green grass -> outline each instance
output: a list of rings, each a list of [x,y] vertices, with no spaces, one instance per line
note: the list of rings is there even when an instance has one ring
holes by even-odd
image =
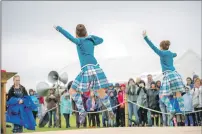
[[[39,132],[52,131],[67,130],[79,129],[76,127],[76,117],[77,116],[73,115],[71,116],[70,117],[70,124],[71,128],[66,128],[66,126],[64,116],[61,116],[61,122],[62,128],[55,128],[51,127],[53,128],[48,128],[48,122],[47,125],[45,127],[41,128],[40,128],[37,126],[36,125],[36,130],[34,131],[29,130],[25,129],[23,131],[24,133],[29,132],[29,133],[34,132]],[[6,128],[6,134],[12,134],[12,128]],[[100,125],[102,126],[102,119],[100,114],[100,121],[101,121]],[[38,125],[39,120],[37,118],[37,125]],[[86,129],[86,128],[80,127],[80,129]],[[87,126],[88,126],[88,120],[87,122]],[[89,127],[87,127],[87,129],[89,129]],[[11,124],[10,124],[10,125],[14,126]],[[9,124],[8,122],[7,124]]]

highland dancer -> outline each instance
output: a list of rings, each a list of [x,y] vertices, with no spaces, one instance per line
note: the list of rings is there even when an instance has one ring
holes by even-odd
[[[78,24],[76,28],[76,38],[72,36],[69,32],[65,31],[62,27],[58,26],[54,26],[54,28],[62,34],[68,39],[75,44],[76,44],[78,56],[80,61],[81,71],[74,81],[69,92],[72,98],[75,102],[79,112],[79,118],[80,124],[84,124],[85,118],[87,114],[84,108],[81,95],[82,92],[86,92],[90,90],[92,90],[98,95],[102,102],[109,112],[109,117],[113,119],[114,119],[114,114],[111,107],[109,99],[109,96],[105,93],[105,89],[109,87],[109,84],[104,72],[103,71],[100,67],[95,57],[94,56],[94,47],[102,43],[103,39],[99,37],[92,35],[88,36],[87,31],[84,25],[82,24]]]
[[[143,36],[148,45],[153,49],[156,54],[160,56],[160,61],[162,69],[163,75],[164,75],[161,87],[159,93],[160,98],[165,105],[167,106],[168,110],[171,114],[171,120],[172,120],[177,110],[176,109],[171,103],[172,98],[173,99],[176,99],[179,105],[181,111],[184,111],[184,105],[183,101],[184,101],[182,97],[182,92],[183,94],[185,90],[185,86],[181,77],[175,69],[174,65],[173,64],[173,57],[174,59],[177,55],[177,54],[170,51],[169,50],[170,42],[169,40],[165,40],[160,43],[160,50],[150,41],[147,35],[146,31],[143,31]]]

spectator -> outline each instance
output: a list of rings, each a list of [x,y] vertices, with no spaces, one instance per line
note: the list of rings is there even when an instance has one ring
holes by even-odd
[[[99,98],[98,98],[96,94],[95,98],[96,102],[96,110],[97,112],[95,114],[97,127],[100,127],[100,116],[99,118],[100,113],[97,111],[101,111],[100,110],[103,104]],[[109,113],[107,110],[108,114],[109,114]]]
[[[195,83],[195,81],[198,77],[199,79],[199,76],[195,74],[193,76],[193,83]]]
[[[120,106],[117,107],[116,120],[116,126],[119,127],[120,125]],[[116,96],[117,100],[118,103],[118,93],[120,91],[120,87],[119,83],[116,83],[115,86],[115,94],[117,94]]]
[[[107,110],[106,112],[106,108],[103,104],[101,107],[101,110],[105,110],[103,113],[102,111],[102,119],[103,127],[109,127],[109,119],[108,112]]]
[[[115,86],[115,92],[117,93],[115,93],[117,96],[118,98],[118,92],[120,91],[120,87],[119,83],[116,83]]]
[[[124,127],[125,125],[125,106],[124,102],[125,104],[124,99],[124,95],[126,86],[123,84],[121,84],[120,87],[120,91],[118,93],[118,100],[119,104],[121,104],[119,109],[120,123],[121,127]]]
[[[130,78],[132,79],[129,79],[126,90],[126,92],[128,95],[128,100],[132,101],[133,102],[132,104],[131,102],[128,102],[128,106],[129,118],[129,124],[130,128],[132,125],[132,121],[131,121],[132,119],[133,114],[135,117],[135,122],[138,126],[139,124],[139,119],[137,111],[138,111],[138,107],[134,104],[133,103],[138,103],[137,102],[137,98],[138,98],[137,92],[138,88],[137,90],[138,87],[135,82],[134,79]]]
[[[193,96],[193,106],[195,111],[200,110],[202,109],[202,90],[200,84],[200,79],[198,78],[195,79],[194,87],[191,92]],[[201,112],[197,112],[195,115],[195,119],[194,117],[195,123],[196,125],[200,125],[201,123],[202,117],[201,113],[202,114]]]
[[[156,84],[155,82],[151,82],[151,85],[149,90],[147,90],[148,103],[148,107],[151,109],[158,111],[160,111],[159,108],[160,110],[159,105],[159,92],[156,88]],[[152,124],[153,126],[157,126],[158,125],[158,121],[159,113],[157,112],[151,111]]]
[[[144,88],[149,89],[150,89],[151,85],[152,81],[153,83],[153,78],[151,74],[148,74],[147,76],[147,80],[146,87]]]
[[[95,113],[98,109],[98,105],[99,105],[97,101],[96,103],[96,99],[94,94],[92,90],[91,94],[86,103],[88,113],[89,112],[93,112],[91,113],[90,114],[90,121],[92,121],[92,126],[91,125],[90,123],[90,127],[97,127],[96,126],[96,113]]]
[[[113,91],[112,90],[109,94],[110,98],[110,103],[113,108],[113,112],[114,112],[116,118],[117,108],[118,107],[114,107],[118,104],[116,97],[117,96],[115,96]],[[111,127],[115,127],[115,125],[116,125],[114,120],[109,119],[109,126]]]
[[[192,79],[189,77],[188,76],[186,80],[187,82],[186,86],[190,86],[191,90],[194,86]]]
[[[136,86],[139,87],[139,82],[140,84],[141,79],[142,78],[138,77],[136,79]]]
[[[141,79],[137,93],[138,95],[137,103],[142,106],[147,108],[148,107],[147,96],[147,92],[145,88],[145,82],[142,80]],[[140,126],[144,126],[148,123],[147,120],[147,109],[142,108],[141,106],[138,111],[139,120]]]
[[[36,121],[37,114],[38,112],[39,102],[38,98],[34,95],[34,91],[35,90],[31,89],[29,90],[29,94],[33,102],[37,107],[34,111],[32,111],[35,121]]]
[[[146,87],[147,91],[149,88],[150,90],[151,82],[153,82],[153,78],[151,74],[148,74],[147,76],[147,80]],[[151,126],[152,126],[151,112],[152,111],[148,111],[147,114],[148,125]]]
[[[193,120],[193,118],[191,114],[188,114],[188,112],[192,112],[193,110],[192,95],[190,94],[190,90],[191,90],[190,86],[187,86],[185,89],[186,94],[183,95],[185,110],[185,115],[186,113],[185,118],[185,126],[190,126],[188,125],[193,126],[194,125]]]
[[[65,119],[66,124],[66,128],[69,128],[70,126],[70,121],[69,123],[70,119],[70,115],[72,114],[72,103],[70,99],[70,96],[68,92],[66,92],[61,98],[61,108],[60,106],[61,110],[61,115],[62,113]]]
[[[13,78],[14,85],[9,89],[8,94],[8,100],[13,97],[19,98],[23,98],[21,97],[28,95],[27,91],[26,91],[25,87],[20,84],[20,77],[19,75],[15,75]],[[22,133],[23,131],[23,126],[16,124],[14,124],[13,131],[12,129],[13,133]],[[19,104],[23,104],[23,100],[21,99],[19,99]]]
[[[49,126],[47,127],[51,128],[52,126],[52,116],[54,121],[54,126],[52,127],[56,127],[56,120],[57,122],[56,115],[56,108],[58,100],[55,94],[55,90],[54,89],[50,89],[49,91],[49,95],[46,97],[47,107],[48,111],[49,110],[48,114],[49,116]]]
[[[112,83],[110,83],[109,86],[108,95],[109,93],[109,92],[113,91],[114,92],[114,96],[117,96],[117,93]]]
[[[201,87],[202,85],[202,80],[201,78],[200,85]]]

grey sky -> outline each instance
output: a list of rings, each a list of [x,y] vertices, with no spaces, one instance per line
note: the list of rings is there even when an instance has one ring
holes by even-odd
[[[74,35],[75,26],[79,23],[85,24],[88,30],[89,34],[94,34],[104,38],[104,43],[96,48],[95,54],[98,59],[102,59],[117,58],[127,56],[133,57],[137,63],[142,62],[142,60],[151,61],[159,67],[156,70],[160,69],[158,58],[143,41],[142,36],[142,30],[146,29],[151,40],[158,45],[161,40],[168,39],[171,41],[171,50],[180,54],[190,48],[201,56],[201,1],[188,2],[188,1],[171,2],[161,1],[152,1],[116,2],[78,2],[80,1],[72,2],[63,1],[57,2],[31,2],[33,1],[27,2],[7,2],[3,1],[2,8],[3,8],[2,13],[2,68],[11,71],[18,72],[20,76],[21,74],[22,84],[29,88],[35,88],[37,82],[46,79],[48,72],[52,70],[59,70],[72,63],[78,62],[78,59],[75,46],[53,29],[53,25],[58,25],[62,26]],[[11,87],[12,81],[10,80],[7,85],[7,87]],[[138,65],[136,69],[140,68],[142,67]]]

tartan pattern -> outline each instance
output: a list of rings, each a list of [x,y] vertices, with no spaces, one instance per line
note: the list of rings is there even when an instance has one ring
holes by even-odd
[[[74,101],[80,114],[85,112],[85,110],[83,104],[82,98],[80,93],[76,93],[72,95],[72,98]]]
[[[94,90],[98,90],[102,88],[108,88],[109,86],[108,80],[107,79],[102,69],[101,69],[99,65],[88,65],[84,67],[83,66],[82,70],[78,76],[77,76],[72,85],[71,88],[75,89],[76,91],[85,92],[89,91],[90,89]]]
[[[177,100],[179,105],[180,111],[185,111],[184,102],[184,101],[183,97],[178,97]]]
[[[100,98],[100,99],[103,104],[107,109],[108,111],[112,111],[111,105],[110,102],[109,97],[106,93],[106,96],[104,98]]]
[[[172,113],[176,112],[175,111],[175,109],[171,103],[170,100],[169,96],[163,96],[161,99],[161,100],[166,106],[168,111]]]
[[[23,131],[23,127],[17,124],[13,124],[14,126],[13,127],[13,131],[12,129],[13,133],[22,133]]]
[[[167,71],[163,73],[164,75],[162,83],[159,94],[162,95],[173,95],[173,93],[178,92],[184,92],[185,88],[185,86],[181,77],[178,73],[177,71]]]

